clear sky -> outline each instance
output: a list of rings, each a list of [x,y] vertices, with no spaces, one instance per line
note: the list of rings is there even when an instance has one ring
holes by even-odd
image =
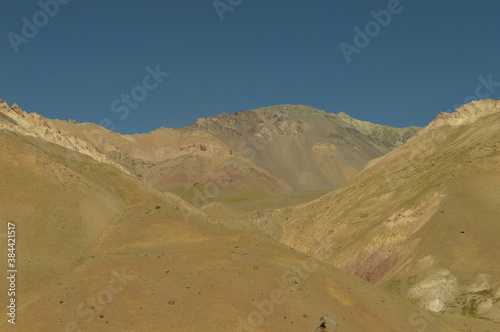
[[[413,125],[424,126],[439,112],[463,104],[466,98],[500,97],[500,0],[446,0],[441,1],[409,0],[222,0],[136,0],[40,0],[3,1],[0,25],[0,98],[11,104],[15,102],[26,111],[39,113],[46,117],[104,124],[121,133],[149,132],[159,127],[181,127],[192,123],[196,118],[280,104],[304,104],[334,113],[345,112],[355,118],[381,124],[400,127]]]

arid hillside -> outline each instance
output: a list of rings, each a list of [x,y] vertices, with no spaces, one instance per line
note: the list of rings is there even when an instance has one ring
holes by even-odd
[[[106,131],[94,125],[51,120],[4,105],[0,117],[0,220],[16,224],[17,286],[16,326],[1,320],[0,330],[5,331],[246,331],[311,331],[325,315],[338,322],[341,331],[494,331],[498,326],[495,322],[475,317],[494,317],[497,295],[495,260],[494,228],[482,238],[487,226],[494,227],[495,177],[485,178],[491,199],[480,204],[485,211],[477,227],[472,227],[474,214],[467,207],[467,197],[446,207],[431,190],[447,183],[455,183],[460,189],[464,182],[453,182],[453,172],[431,178],[413,174],[411,169],[398,178],[398,164],[409,151],[415,151],[435,130],[425,129],[407,144],[376,161],[347,184],[308,205],[292,206],[322,195],[321,191],[291,192],[281,196],[258,195],[254,198],[232,202],[212,202],[200,210],[176,195],[151,185],[155,167],[148,173],[130,166],[141,156],[145,161],[163,145],[153,135],[179,135],[183,130],[196,132],[187,137],[211,137],[215,143],[223,139],[213,136],[209,125],[204,129],[160,130],[147,135],[125,136]],[[404,184],[418,196],[419,180],[431,183],[419,203],[431,206],[421,211],[434,211],[427,197],[447,214],[455,209],[470,218],[462,220],[456,235],[451,232],[436,245],[438,230],[431,230],[407,241],[403,238],[409,231],[399,231],[413,220],[405,221],[354,229],[350,223],[369,225],[372,217],[387,207],[391,215],[406,207],[405,198],[397,189]],[[481,159],[496,168],[495,113],[469,121],[482,124],[482,132],[469,129],[470,138],[463,143],[464,162],[456,176],[467,175],[472,189],[482,170],[470,171],[469,164]],[[361,203],[370,187],[353,196],[345,189],[373,178],[368,175],[378,169],[395,182],[387,182],[386,196],[394,191],[399,205],[391,209],[392,199],[384,203],[376,194],[370,206]],[[448,302],[443,301],[445,310],[436,310],[434,298],[426,305],[437,278],[438,288],[470,291],[464,316],[448,310]],[[382,258],[383,268],[368,269],[387,251],[405,250],[407,242],[414,246],[392,265]],[[466,127],[444,124],[452,138],[459,143]],[[354,213],[351,218],[338,225],[332,207],[332,200],[337,200],[337,213]],[[271,175],[258,161],[238,156],[240,161]],[[180,150],[174,144],[171,150],[195,156],[209,150]],[[375,125],[372,135],[382,142],[388,134]],[[439,148],[449,147],[451,161],[455,141],[443,141]],[[454,248],[446,255],[437,245],[463,245]],[[377,227],[393,229],[389,242]],[[454,215],[436,226],[451,227]],[[366,239],[378,231],[381,243]],[[0,302],[7,303],[7,292],[0,292]],[[0,281],[0,289],[8,289],[8,279]],[[384,158],[393,158],[390,167],[384,167]],[[489,143],[474,145],[491,135]],[[475,296],[482,296],[483,302],[471,302]],[[6,263],[7,253],[4,249],[1,260]],[[492,252],[482,256],[487,245]],[[246,215],[252,215],[253,221],[248,224]],[[451,236],[463,237],[462,244]],[[204,126],[205,119],[192,126]],[[1,242],[7,237],[3,228]],[[276,233],[268,232],[275,225]],[[352,126],[360,125],[351,119]]]
[[[415,127],[403,128],[395,128],[378,125],[354,119],[344,113],[334,114],[324,112],[308,106],[282,105],[238,112],[231,115],[224,114],[216,117],[198,119],[189,129],[207,132],[222,142],[228,142],[233,151],[237,151],[241,156],[267,171],[273,176],[283,180],[295,191],[330,189],[335,188],[344,183],[364,168],[371,159],[378,157],[401,145],[419,129]]]
[[[434,331],[455,331],[465,327],[475,331],[492,329],[490,322],[430,313],[415,306],[407,300],[279,243],[261,233],[227,229],[172,194],[162,193],[109,162],[103,162],[40,138],[27,128],[25,134],[5,129],[0,129],[0,198],[2,202],[0,220],[16,224],[17,233],[17,324],[13,326],[2,319],[0,329],[4,331],[189,331],[201,329],[205,331],[310,331],[316,326],[321,316],[326,315],[339,322],[343,331],[407,331],[424,327]],[[0,287],[7,290],[7,280],[3,277]],[[1,292],[0,300],[6,304],[6,292]],[[5,249],[2,253],[2,262],[6,261]],[[322,250],[329,252],[330,248],[326,245]]]
[[[468,103],[452,113],[443,113],[401,147],[372,162],[370,166],[346,184],[313,202],[263,213],[272,226],[280,229],[279,241],[332,264],[396,294],[406,297],[419,306],[433,311],[471,317],[492,319],[500,323],[500,245],[498,239],[500,232],[500,101],[484,100]],[[318,249],[324,242],[332,244],[332,250],[325,252]]]

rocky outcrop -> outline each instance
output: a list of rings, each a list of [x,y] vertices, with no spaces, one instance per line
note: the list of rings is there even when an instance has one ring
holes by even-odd
[[[57,125],[56,121],[47,119],[36,113],[28,113],[24,111],[15,103],[10,108],[6,102],[0,100],[0,129],[6,129],[20,134],[39,138],[64,147],[72,151],[86,155],[97,161],[110,164],[130,174],[129,170],[112,160],[103,153],[98,150],[94,144],[86,138],[76,136],[69,131],[64,130]],[[82,125],[75,122],[71,125]]]

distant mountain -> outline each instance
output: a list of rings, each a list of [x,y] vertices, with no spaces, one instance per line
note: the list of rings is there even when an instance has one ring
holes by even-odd
[[[198,119],[190,126],[179,129],[161,128],[148,134],[121,135],[92,124],[49,120],[35,114],[27,114],[14,105],[11,110],[5,103],[1,107],[0,126],[23,133],[36,136],[78,152],[84,153],[99,161],[109,163],[137,177],[161,191],[174,193],[199,206],[215,200],[228,202],[299,191],[335,189],[356,175],[372,160],[383,155],[402,144],[420,129],[416,127],[400,128],[387,127],[353,119],[344,113],[331,114],[306,106],[282,105]]]
[[[353,119],[344,113],[334,114],[324,112],[307,106],[282,105],[246,111],[240,111],[230,115],[225,114],[215,117],[198,119],[189,129],[207,132],[229,146],[241,156],[267,171],[270,175],[287,183],[293,191],[332,189],[344,183],[364,168],[371,159],[378,157],[401,145],[421,128],[416,127],[402,128],[387,127]]]

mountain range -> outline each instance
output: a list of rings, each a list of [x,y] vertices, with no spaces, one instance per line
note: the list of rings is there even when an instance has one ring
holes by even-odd
[[[500,328],[500,303],[498,227],[500,199],[500,101],[483,100],[469,103],[450,113],[441,113],[426,127],[393,128],[354,119],[343,113],[329,113],[306,106],[282,105],[203,118],[182,129],[161,128],[146,134],[122,135],[93,124],[49,119],[0,101],[0,220],[16,224],[18,235],[18,324],[14,327],[3,319],[0,323],[2,331],[169,331],[312,331],[324,315],[339,323],[339,331],[494,331]],[[4,277],[0,287],[8,290],[8,281]],[[0,295],[5,304],[6,291]]]

